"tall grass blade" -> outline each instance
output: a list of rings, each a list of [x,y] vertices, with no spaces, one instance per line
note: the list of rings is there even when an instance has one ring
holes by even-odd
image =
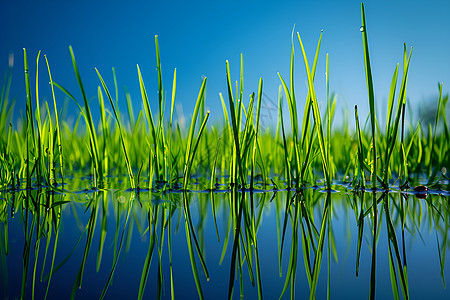
[[[327,189],[331,190],[331,183],[329,169],[329,163],[327,160],[328,154],[327,156],[327,151],[325,147],[324,137],[321,122],[321,118],[315,91],[314,89],[313,80],[310,70],[303,44],[298,32],[297,35],[299,40],[303,55],[308,80],[308,84],[311,97],[311,101],[313,109],[313,113],[315,125],[317,128],[319,143],[322,160],[322,165],[324,173],[327,183]]]
[[[207,78],[204,78],[203,82],[200,89],[194,110],[188,137],[185,156],[184,170],[183,179],[183,189],[187,191],[190,172],[192,165],[192,161],[194,157],[191,151],[193,145],[194,139],[194,135],[195,127],[197,119],[198,112],[202,101],[204,101],[206,82]],[[204,123],[205,123],[207,119],[209,114],[206,115]],[[200,132],[199,135],[200,138]],[[198,138],[197,141],[198,144]]]
[[[116,111],[115,107],[108,89],[102,77],[97,69],[95,69],[102,84],[104,90],[109,100],[113,110],[117,123],[119,130],[120,138],[122,143],[122,147],[125,158],[125,160],[127,167],[130,180],[131,188],[135,190],[135,185],[133,173],[126,149],[125,142],[123,137],[122,128],[120,122],[119,117]]]
[[[153,150],[154,160],[152,161],[152,165],[156,173],[157,179],[160,180],[160,173],[158,160],[159,156],[158,157],[157,140],[157,133],[152,114],[147,94],[141,73],[139,65],[137,65],[138,74],[140,86],[141,93],[143,101],[144,108],[152,138],[153,142]],[[151,182],[151,177],[150,180]]]
[[[369,54],[369,50],[367,34],[367,27],[365,19],[364,5],[365,4],[361,3],[361,11],[362,25],[360,29],[362,33],[363,45],[364,58],[366,78],[368,93],[369,104],[370,112],[370,116],[372,132],[372,148],[373,154],[371,171],[372,177],[372,182],[373,188],[376,188],[377,178],[377,156],[376,129],[376,120],[375,101],[371,68]]]
[[[69,46],[70,53],[74,70],[82,95],[84,103],[84,108],[86,112],[83,115],[87,124],[88,129],[90,138],[91,152],[92,152],[95,169],[99,178],[101,185],[103,181],[103,176],[102,165],[100,161],[98,147],[97,136],[95,128],[90,110],[88,101],[81,78],[75,58],[73,50],[71,46]],[[75,100],[73,97],[69,96],[71,98]]]
[[[56,100],[54,92],[54,86],[51,74],[49,65],[48,60],[46,55],[44,55],[46,62],[51,86],[54,108],[56,124],[57,139],[59,156],[60,168],[61,177],[64,178],[63,163],[63,156],[62,143],[61,132],[59,123],[58,108],[57,110]]]
[[[229,105],[230,109],[233,133],[235,145],[237,162],[236,160],[237,167],[239,171],[239,175],[241,180],[241,184],[244,188],[245,184],[245,180],[243,171],[241,151],[239,141],[239,132],[237,123],[237,119],[235,109],[231,84],[231,78],[228,59],[226,62],[226,70],[229,101]],[[240,106],[238,110],[240,111]]]

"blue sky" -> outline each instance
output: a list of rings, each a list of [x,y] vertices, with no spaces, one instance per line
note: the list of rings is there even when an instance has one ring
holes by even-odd
[[[23,47],[27,49],[32,81],[36,72],[35,60],[39,49],[48,57],[54,80],[65,87],[81,102],[81,96],[72,67],[68,46],[73,47],[88,97],[92,100],[92,109],[98,114],[97,87],[100,83],[94,69],[98,68],[111,90],[113,86],[111,67],[115,67],[118,79],[120,110],[127,110],[123,85],[130,91],[136,115],[142,104],[137,75],[136,64],[140,66],[154,112],[157,110],[157,84],[154,36],[159,35],[164,88],[170,96],[174,68],[178,68],[176,102],[182,105],[186,119],[192,111],[203,77],[208,77],[206,105],[211,111],[211,124],[222,119],[223,114],[218,93],[226,93],[225,61],[229,59],[233,80],[238,80],[241,52],[244,58],[244,93],[247,102],[251,93],[257,90],[259,77],[264,78],[263,124],[274,124],[276,120],[275,108],[280,81],[277,72],[289,81],[290,46],[292,27],[301,34],[310,61],[312,62],[320,31],[324,30],[316,78],[316,90],[323,109],[325,102],[325,62],[327,52],[330,57],[330,89],[337,94],[337,120],[341,121],[344,116],[341,111],[348,110],[350,126],[354,127],[353,108],[357,103],[364,117],[368,111],[368,106],[362,49],[360,1],[285,1],[278,3],[274,1],[157,1],[122,1],[24,1],[0,0],[0,72],[7,71],[9,53],[14,53],[13,82],[11,96],[16,98],[16,115],[25,110],[25,93],[23,73]],[[376,97],[378,109],[384,111],[390,83],[397,62],[401,62],[404,43],[413,48],[407,91],[413,109],[418,112],[437,103],[437,82],[444,82],[444,92],[448,93],[450,78],[450,27],[448,23],[449,1],[365,1],[365,10]],[[296,57],[295,68],[296,95],[302,113],[307,92],[305,72],[298,40],[294,39]],[[40,57],[40,100],[51,100],[44,57]],[[62,107],[65,95],[57,93],[57,101]],[[75,106],[68,113],[77,112]]]

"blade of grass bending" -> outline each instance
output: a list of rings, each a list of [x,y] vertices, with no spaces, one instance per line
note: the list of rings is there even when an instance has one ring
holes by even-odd
[[[27,57],[27,53],[25,48],[23,48],[24,54],[24,62],[25,82],[27,99],[26,106],[26,114],[27,118],[26,131],[26,147],[27,151],[26,152],[26,174],[27,188],[31,188],[31,181],[30,156],[29,152],[30,148],[30,135],[34,144],[34,135],[35,137],[34,128],[34,124],[32,115],[33,115],[31,99],[31,91],[29,73],[28,62]]]
[[[400,299],[399,296],[398,285],[396,276],[395,267],[392,255],[391,245],[388,237],[388,243],[389,263],[390,277],[393,295],[393,296],[395,300],[399,300]]]
[[[305,108],[303,120],[302,131],[302,147],[303,149],[304,145],[307,135],[308,129],[310,125],[309,123],[311,107],[311,98],[310,100],[311,95],[309,89],[308,92],[307,98],[305,104]],[[323,31],[322,29],[319,37],[318,46],[317,44],[315,55],[311,72],[312,79],[314,83],[314,81],[317,63],[320,49],[322,36],[323,35]]]
[[[386,187],[388,183],[388,173],[389,175],[388,169],[390,158],[392,154],[394,148],[399,126],[400,122],[400,118],[402,114],[403,109],[403,105],[406,100],[406,93],[407,77],[410,59],[411,57],[412,51],[411,51],[404,67],[404,71],[401,86],[400,92],[398,100],[397,114],[393,124],[393,128],[388,137],[387,151],[387,155],[385,159],[384,177],[384,183]],[[406,49],[406,45],[404,45],[404,53],[405,59],[407,54]]]
[[[376,178],[377,170],[376,137],[376,120],[375,101],[373,87],[372,75],[370,63],[368,43],[367,34],[367,28],[365,20],[364,5],[365,4],[361,3],[361,11],[362,25],[360,29],[362,33],[363,43],[364,58],[366,78],[368,93],[370,111],[370,115],[372,132],[373,157],[372,172],[371,170],[372,178],[372,184],[374,188],[376,188],[377,176]]]
[[[152,165],[154,165],[155,171],[157,175],[156,174],[158,181],[160,178],[160,173],[158,161],[159,155],[158,157],[157,144],[157,135],[155,125],[153,119],[152,113],[149,102],[147,94],[141,73],[139,66],[138,64],[137,67],[140,86],[141,94],[143,100],[143,104],[149,127],[152,136],[153,142],[153,148],[154,148],[153,152],[155,156],[155,159]]]
[[[321,153],[323,170],[327,181],[327,189],[331,189],[331,183],[328,162],[326,159],[327,157],[327,151],[325,147],[324,140],[323,132],[320,118],[320,113],[316,96],[314,88],[313,81],[309,66],[304,48],[299,34],[297,31],[297,35],[299,40],[303,55],[308,80],[308,84],[311,95],[311,101],[313,109],[314,122],[315,122],[317,129],[318,136]]]
[[[359,185],[361,185],[361,186],[363,190],[365,189],[364,162],[364,158],[362,142],[360,127],[359,122],[357,105],[355,105],[355,112],[356,128],[357,134],[358,154],[358,158],[359,162],[358,167],[359,177],[361,177]],[[364,201],[360,202],[363,203]]]
[[[121,140],[124,154],[127,167],[130,180],[131,188],[135,190],[135,186],[133,173],[130,162],[128,158],[127,150],[126,149],[124,140],[121,126],[120,121],[113,102],[111,96],[107,87],[102,77],[96,67],[95,69],[102,84],[104,90],[109,100],[113,110],[119,129],[120,138]]]
[[[108,174],[109,164],[109,159],[108,155],[109,149],[107,140],[110,135],[109,122],[107,121],[103,95],[101,91],[101,87],[99,85],[97,88],[97,93],[100,106],[100,113],[102,126],[103,140],[103,154],[102,152],[103,158],[104,169],[105,174]]]
[[[165,101],[164,103],[163,90],[162,75],[161,66],[159,46],[158,37],[159,36],[155,35],[155,44],[157,64],[158,88],[159,115],[158,136],[158,141],[162,157],[163,170],[160,178],[158,178],[162,181],[167,181],[167,160],[165,159],[166,155],[165,150],[166,152],[166,147],[163,124],[164,122]]]
[[[187,143],[186,150],[184,168],[183,184],[183,188],[185,191],[188,187],[188,182],[189,178],[188,178],[190,171],[190,167],[187,166],[192,166],[192,162],[191,160],[195,156],[191,155],[191,150],[193,142],[194,136],[195,127],[200,106],[202,101],[204,101],[204,97],[207,78],[204,78],[199,92],[191,122]],[[205,117],[205,121],[208,119]],[[200,132],[199,135],[200,137]]]
[[[392,78],[391,83],[388,101],[387,123],[386,129],[386,133],[389,138],[390,135],[390,129],[392,114],[393,107],[395,95],[395,89],[397,81],[399,64],[397,64]]]
[[[169,188],[172,188],[172,147],[172,134],[173,114],[174,104],[175,100],[176,86],[176,69],[175,67],[173,78],[172,96],[171,109],[170,119],[169,128],[169,139],[168,143],[169,163]]]
[[[190,227],[192,231],[192,237],[194,240],[197,251],[206,277],[209,282],[209,275],[203,255],[198,243],[194,230],[194,227],[192,222],[191,217],[189,206],[186,207],[187,213],[187,215]],[[192,162],[194,159],[197,148],[204,129],[210,113],[211,112],[207,111],[205,118],[201,126],[196,143],[192,152],[192,157],[189,164],[188,169],[188,174],[190,174],[190,170],[192,166]]]
[[[59,155],[60,167],[61,177],[64,178],[63,167],[63,153],[62,146],[61,133],[60,129],[58,113],[54,91],[54,86],[51,74],[49,65],[48,60],[46,55],[44,55],[46,62],[51,86],[54,108],[56,123],[56,128],[58,140],[58,147]]]
[[[115,93],[115,97],[116,107],[119,107],[118,100],[119,100],[118,97],[118,93],[119,95],[118,90],[117,79],[115,69],[116,68],[112,67],[112,72],[114,85]],[[117,113],[119,117],[120,120],[120,112],[118,111]]]
[[[39,94],[38,80],[39,76],[39,60],[41,51],[39,51],[36,60],[36,77],[35,84],[36,102],[36,106],[35,115],[37,123],[37,128],[38,132],[36,138],[33,133],[33,138],[35,146],[35,152],[37,152],[38,162],[36,171],[37,171],[36,175],[38,184],[40,185],[42,176],[45,169],[45,164],[43,152],[44,147],[43,142],[44,135],[41,120]]]
[[[261,77],[259,80],[258,96],[257,105],[256,121],[255,128],[255,133],[253,150],[252,159],[251,169],[250,184],[250,189],[253,189],[254,174],[254,170],[256,162],[256,152],[258,136],[259,124],[261,105],[262,92],[263,82]],[[251,118],[254,116],[248,116]]]
[[[98,145],[96,132],[89,106],[89,104],[85,92],[75,58],[73,50],[71,46],[69,46],[70,54],[71,54],[72,62],[75,74],[80,88],[84,102],[86,112],[87,113],[83,114],[88,127],[90,139],[92,146],[92,151],[95,168],[98,174],[100,182],[103,182],[103,176],[102,167],[99,156],[98,149]]]
[[[296,105],[293,101],[288,88],[284,80],[281,75],[277,73],[283,86],[289,107],[290,114],[291,120],[291,124],[293,132],[294,152],[295,157],[294,162],[295,162],[294,169],[297,174],[299,169],[300,164],[300,160],[298,150],[298,138],[296,138],[298,135],[298,130],[296,125],[295,125],[297,121],[296,110]],[[296,179],[296,185],[298,186],[299,184],[298,179]]]

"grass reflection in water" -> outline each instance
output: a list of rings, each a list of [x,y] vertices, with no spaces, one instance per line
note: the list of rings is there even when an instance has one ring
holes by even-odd
[[[450,248],[448,239],[449,225],[449,197],[431,189],[426,197],[415,197],[417,192],[357,192],[350,190],[333,193],[314,188],[294,190],[245,191],[239,190],[192,193],[179,192],[153,193],[146,190],[89,190],[76,193],[66,191],[62,193],[42,189],[2,191],[1,230],[1,271],[3,297],[42,298],[69,297],[74,298],[133,297],[170,298],[181,297],[208,298],[214,295],[231,298],[288,298],[363,297],[422,298],[425,289],[434,298],[448,297],[445,285],[446,250]]]

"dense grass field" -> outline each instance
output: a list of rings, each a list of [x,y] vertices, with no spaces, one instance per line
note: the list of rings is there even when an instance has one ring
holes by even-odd
[[[256,179],[265,185],[274,184],[283,188],[297,188],[314,185],[320,181],[329,190],[335,179],[351,181],[353,188],[365,187],[370,179],[369,186],[387,188],[393,184],[405,186],[410,182],[432,185],[445,176],[448,167],[450,138],[446,115],[448,96],[443,94],[443,84],[438,84],[439,96],[434,124],[413,123],[408,115],[407,88],[408,69],[412,53],[405,45],[403,61],[395,67],[386,111],[384,116],[376,116],[367,33],[364,14],[362,9],[362,34],[370,116],[359,116],[355,105],[355,124],[346,123],[338,129],[331,127],[335,113],[336,96],[329,91],[329,79],[327,75],[325,107],[320,107],[315,91],[314,82],[322,35],[320,34],[314,59],[306,57],[300,34],[292,35],[291,74],[278,74],[280,79],[278,120],[276,131],[260,131],[261,98],[263,91],[263,81],[261,77],[258,90],[246,100],[243,94],[243,62],[241,58],[240,78],[234,82],[230,76],[230,64],[226,62],[228,91],[220,95],[223,107],[223,122],[208,126],[209,111],[205,111],[205,90],[207,83],[206,77],[200,88],[190,123],[183,129],[173,117],[176,91],[176,69],[168,89],[162,80],[158,39],[155,35],[158,82],[158,107],[152,107],[138,66],[143,111],[133,112],[132,100],[127,93],[128,112],[118,112],[118,85],[114,74],[114,90],[107,86],[98,70],[99,85],[97,92],[98,103],[89,103],[77,65],[74,50],[70,47],[74,71],[81,91],[82,99],[77,99],[51,76],[51,70],[46,57],[48,74],[29,74],[27,52],[24,48],[24,65],[27,100],[25,117],[20,124],[11,124],[15,101],[10,99],[11,69],[6,74],[1,93],[0,189],[14,188],[19,182],[30,187],[32,177],[38,185],[58,187],[65,177],[81,170],[95,178],[93,187],[102,187],[107,176],[128,174],[130,188],[149,187],[159,190],[191,189],[192,175],[208,180],[210,185],[200,187],[214,189],[217,183],[253,189]],[[308,95],[296,95],[293,75],[294,57],[294,43],[300,43],[309,88]],[[64,99],[55,99],[54,89],[59,89],[79,107],[76,123],[70,127],[60,112]],[[40,81],[47,82],[48,77],[54,98],[50,103],[40,101],[39,92]],[[101,120],[93,120],[90,106],[99,105]],[[297,97],[307,98],[303,112],[297,105]],[[283,104],[288,107],[290,119],[284,121],[282,111]],[[330,71],[326,54],[326,74]],[[42,63],[38,53],[36,64]],[[379,119],[387,120],[385,124],[380,124]],[[396,90],[399,81],[400,90]]]

